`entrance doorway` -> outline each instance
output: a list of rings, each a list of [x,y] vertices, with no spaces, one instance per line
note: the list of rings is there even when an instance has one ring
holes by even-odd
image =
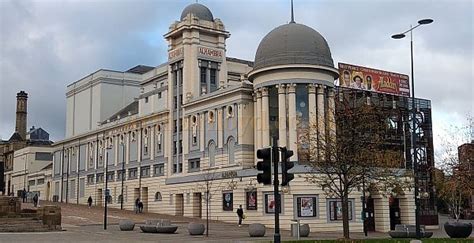
[[[143,204],[143,212],[147,212],[148,210],[148,189],[147,187],[143,187],[142,190],[141,197],[140,199]]]
[[[372,198],[368,198],[366,204],[366,227],[367,231],[375,231],[375,227],[374,204],[374,199]]]
[[[184,214],[184,198],[183,194],[176,194],[175,197],[175,215],[178,216],[183,216]]]
[[[393,230],[395,229],[395,225],[400,224],[401,224],[400,212],[399,199],[397,198],[390,197],[389,199],[390,217],[390,229]]]
[[[200,218],[202,217],[202,197],[200,192],[196,192],[198,193],[193,193],[193,217]]]
[[[97,189],[97,195],[96,202],[97,206],[101,207],[103,202],[102,203],[103,197],[103,190],[101,189]]]

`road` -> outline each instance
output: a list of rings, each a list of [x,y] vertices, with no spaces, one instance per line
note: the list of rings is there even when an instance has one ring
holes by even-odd
[[[89,208],[83,205],[65,204],[57,203],[62,208],[62,226],[64,230],[59,232],[23,233],[0,233],[0,242],[26,242],[30,243],[43,242],[115,242],[113,243],[122,242],[128,243],[133,242],[162,242],[166,243],[189,242],[246,242],[267,241],[272,240],[273,234],[273,229],[267,229],[266,237],[256,238],[249,237],[247,224],[240,227],[236,224],[224,223],[216,221],[211,221],[210,224],[209,236],[190,236],[187,231],[186,225],[190,222],[200,222],[205,224],[205,220],[192,218],[180,217],[150,213],[136,214],[130,211],[114,209],[109,209],[107,230],[103,230],[103,208],[99,207],[95,207]],[[174,234],[149,234],[141,233],[138,225],[143,223],[148,219],[170,219],[174,225],[178,225],[178,231]],[[314,232],[310,234],[309,239],[334,239],[341,238],[342,233],[338,232]],[[118,225],[119,219],[130,219],[136,222],[136,226],[134,231],[128,232],[120,231]],[[369,232],[369,238],[386,238],[389,236],[385,233]],[[443,230],[434,230],[434,237],[447,237]],[[288,231],[282,231],[282,240],[288,240],[293,239]],[[366,238],[360,233],[351,233],[351,238],[362,239]],[[33,207],[29,203],[22,207]],[[440,222],[445,222],[446,218],[440,218]]]

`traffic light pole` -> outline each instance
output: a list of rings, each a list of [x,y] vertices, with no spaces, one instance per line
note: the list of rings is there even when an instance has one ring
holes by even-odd
[[[272,151],[272,158],[274,170],[273,175],[274,173],[274,182],[273,180],[274,188],[274,192],[275,208],[274,212],[275,218],[275,223],[274,242],[276,243],[280,243],[281,241],[280,231],[279,220],[279,211],[281,206],[279,205],[281,204],[279,194],[279,184],[278,175],[279,153],[279,149],[277,145],[275,139],[273,144]]]

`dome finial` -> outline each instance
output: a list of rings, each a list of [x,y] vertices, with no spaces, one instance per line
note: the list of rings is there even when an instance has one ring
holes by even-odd
[[[294,0],[291,0],[291,19],[290,23],[295,23],[294,18],[293,2],[293,1]]]

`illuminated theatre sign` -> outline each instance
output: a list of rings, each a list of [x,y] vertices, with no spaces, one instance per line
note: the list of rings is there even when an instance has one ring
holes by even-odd
[[[403,96],[410,96],[409,78],[407,75],[396,73],[359,66],[343,63],[339,63],[338,66],[340,75],[339,82],[339,86],[384,93],[393,94]]]

